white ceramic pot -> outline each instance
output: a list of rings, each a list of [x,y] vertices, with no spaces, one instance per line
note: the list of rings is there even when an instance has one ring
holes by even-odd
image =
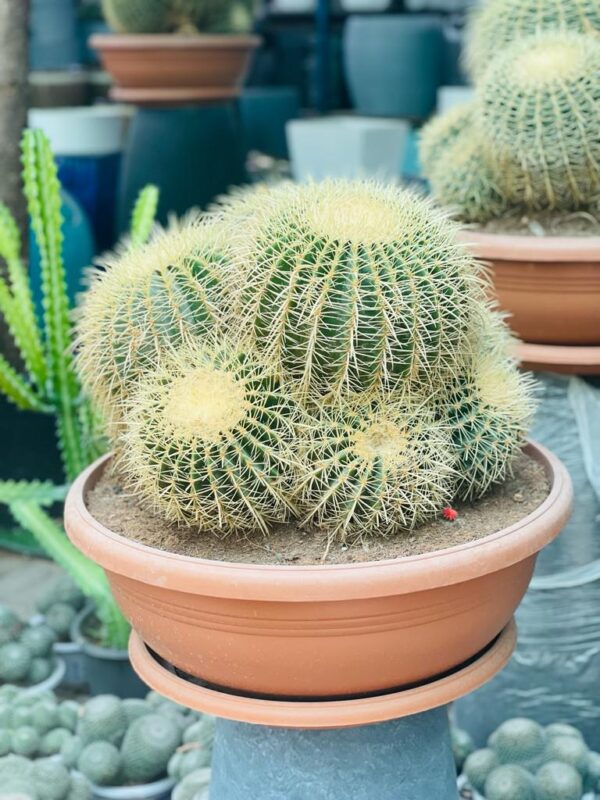
[[[316,0],[272,0],[271,7],[271,12],[286,14],[294,14],[311,13],[315,11],[316,7]]]
[[[391,6],[391,0],[340,0],[340,5],[343,11],[350,13],[359,13],[364,12],[373,13],[386,11]]]
[[[296,180],[301,181],[311,178],[321,180],[328,177],[349,178],[373,177],[394,182],[399,179],[409,128],[408,122],[397,120],[345,115],[290,121],[286,127],[293,175]]]
[[[29,112],[29,127],[42,129],[49,139],[54,153],[59,156],[102,156],[122,152],[128,125],[134,109],[128,105],[106,104],[94,106],[40,109],[32,108]]]
[[[474,91],[473,87],[467,86],[443,86],[438,89],[437,96],[437,113],[440,114],[444,113],[455,107],[471,101],[474,96]]]

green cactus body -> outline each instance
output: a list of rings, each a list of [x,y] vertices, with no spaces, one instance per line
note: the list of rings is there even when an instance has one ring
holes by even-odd
[[[184,744],[199,744],[210,752],[212,751],[215,733],[216,720],[214,716],[204,713],[200,719],[187,728],[183,735],[183,740]]]
[[[558,761],[570,765],[574,768],[581,774],[582,778],[586,776],[589,751],[584,741],[572,735],[551,736],[547,743],[545,753],[546,760],[551,761]]]
[[[493,61],[478,87],[479,116],[482,133],[497,162],[502,178],[502,189],[511,203],[535,209],[571,210],[589,204],[600,185],[600,142],[597,133],[600,123],[600,38],[570,33],[552,33],[516,42]]]
[[[162,511],[167,519],[189,522],[203,530],[233,530],[266,529],[268,521],[286,521],[292,510],[288,499],[292,458],[289,446],[293,433],[294,402],[274,376],[273,371],[258,359],[222,342],[217,345],[195,345],[184,349],[141,384],[125,414],[126,429],[121,448],[122,467],[134,491]]]
[[[6,728],[0,728],[0,757],[6,756],[8,754],[12,752],[12,733],[10,729]]]
[[[128,721],[120,699],[112,695],[99,695],[88,701],[83,708],[78,727],[77,734],[85,744],[103,740],[119,747],[127,729]]]
[[[115,786],[119,781],[122,768],[122,759],[119,750],[113,745],[108,742],[96,741],[85,747],[79,756],[77,763],[78,770],[93,784],[100,786]]]
[[[59,726],[68,730],[74,733],[76,729],[79,717],[79,713],[80,705],[75,701],[63,701],[58,708],[58,716]]]
[[[40,749],[40,754],[44,756],[50,756],[58,754],[61,750],[64,744],[73,738],[72,732],[64,728],[57,728],[46,733],[42,739]]]
[[[484,223],[501,216],[509,209],[509,203],[503,189],[502,177],[498,172],[494,159],[489,157],[487,150],[477,130],[470,129],[463,132],[441,152],[432,170],[425,173],[429,180],[432,191],[438,202],[452,211],[462,221]]]
[[[454,455],[449,437],[443,425],[437,423],[429,411],[418,406],[411,411],[410,403],[401,398],[362,405],[322,408],[313,426],[307,426],[303,455],[306,462],[308,475],[300,489],[303,505],[308,512],[306,521],[314,523],[334,537],[344,540],[359,537],[367,531],[384,535],[413,528],[422,521],[435,516],[452,497]]]
[[[132,698],[123,700],[122,707],[127,717],[128,724],[130,724],[137,719],[152,712],[152,707],[146,700]]]
[[[66,797],[65,800],[93,800],[91,787],[85,776],[74,772],[71,776],[71,785]]]
[[[102,0],[103,15],[112,29],[117,32],[134,34],[147,33],[160,33],[167,32],[169,28],[171,0]]]
[[[33,657],[43,658],[51,654],[53,646],[57,639],[55,631],[47,625],[38,625],[40,626],[28,627],[22,633],[20,639],[20,643],[24,645],[29,651]]]
[[[540,768],[535,777],[536,800],[581,800],[583,792],[583,784],[581,776],[575,768],[559,761],[551,761]]]
[[[453,107],[443,114],[435,116],[422,128],[419,138],[419,158],[424,175],[429,178],[445,150],[453,144],[459,136],[471,128],[475,120],[474,103],[470,102]]]
[[[31,655],[28,649],[24,645],[16,643],[9,643],[0,647],[0,679],[7,682],[14,683],[20,683],[26,679],[31,667]]]
[[[504,765],[493,770],[486,780],[484,792],[486,800],[536,800],[536,793],[531,775],[520,766]]]
[[[77,612],[72,606],[66,603],[55,603],[47,610],[45,620],[46,624],[56,633],[57,637],[61,640],[68,638],[71,627],[76,616]]]
[[[81,738],[77,736],[73,736],[69,739],[65,739],[61,746],[60,755],[63,762],[68,769],[74,769],[84,748]]]
[[[456,470],[459,477],[456,492],[460,500],[471,500],[479,498],[494,484],[506,479],[514,459],[522,448],[527,427],[533,412],[533,405],[531,401],[531,377],[518,372],[511,360],[490,354],[476,356],[471,365],[454,382],[449,388],[447,396],[440,405],[440,417],[449,427],[457,460]]]
[[[195,800],[201,791],[209,787],[211,771],[207,768],[194,771],[184,778],[175,788],[173,792],[173,800]]]
[[[84,383],[99,407],[118,418],[118,404],[133,388],[142,375],[159,367],[164,358],[173,350],[212,330],[218,318],[221,301],[220,276],[224,261],[224,245],[215,227],[188,224],[182,227],[159,233],[147,247],[129,250],[115,262],[109,260],[106,272],[100,273],[86,296],[79,323],[79,369]]]
[[[466,62],[471,75],[477,78],[483,75],[489,64],[490,58],[519,39],[547,31],[572,31],[582,33],[600,31],[600,7],[597,0],[487,0],[478,5],[469,22],[466,38]]]
[[[59,725],[58,708],[55,702],[48,700],[40,700],[31,710],[31,723],[41,736]]]
[[[456,243],[453,227],[425,201],[405,191],[368,182],[327,181],[319,184],[293,185],[267,195],[259,193],[260,205],[239,238],[239,260],[230,279],[239,286],[239,313],[266,358],[281,368],[284,376],[295,381],[303,394],[332,394],[394,388],[411,378],[417,379],[449,366],[472,322],[472,309],[480,290],[476,265]],[[235,203],[228,211],[236,219]]]
[[[175,721],[157,714],[151,714],[135,721],[129,728],[122,745],[123,769],[125,779],[133,783],[146,783],[158,779],[166,773],[168,762],[181,742],[181,732]]]
[[[71,606],[77,610],[81,610],[85,603],[85,597],[79,588],[67,574],[59,578],[52,584],[48,588],[36,602],[36,608],[40,613],[45,614],[51,606],[57,603],[65,603]]]
[[[34,761],[32,769],[32,779],[36,790],[43,800],[64,800],[70,788],[71,782],[70,775],[64,764],[49,758]]]
[[[11,749],[13,753],[31,758],[38,754],[40,747],[40,736],[34,728],[28,726],[21,727],[12,732],[11,741]]]

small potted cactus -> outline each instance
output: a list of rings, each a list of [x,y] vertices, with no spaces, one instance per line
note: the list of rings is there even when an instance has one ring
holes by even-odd
[[[104,16],[115,34],[99,34],[91,37],[90,44],[99,51],[103,65],[116,81],[111,95],[116,99],[137,104],[166,105],[181,105],[192,102],[209,102],[237,97],[253,51],[259,43],[259,38],[248,33],[252,26],[253,0],[103,0]]]
[[[501,316],[488,307],[479,264],[456,239],[457,227],[428,202],[407,191],[370,182],[328,181],[320,184],[264,186],[236,195],[210,217],[159,233],[149,245],[110,258],[83,302],[79,326],[78,366],[83,380],[105,418],[115,451],[83,473],[68,494],[65,525],[73,542],[105,568],[118,602],[145,643],[164,660],[207,683],[261,695],[339,697],[412,684],[456,668],[488,646],[506,626],[529,583],[538,550],[558,534],[569,514],[571,491],[567,473],[553,456],[532,443],[523,448],[532,405],[530,384],[505,351],[510,338]]]
[[[56,687],[63,681],[66,667],[63,661],[54,654],[53,647],[58,638],[55,629],[46,624],[40,625],[25,624],[11,609],[5,606],[0,606],[0,686],[20,686],[33,695]]]
[[[478,256],[492,263],[494,284],[501,306],[512,314],[511,326],[528,344],[600,346],[600,147],[597,132],[600,121],[600,11],[597,3],[561,0],[541,4],[533,0],[488,0],[474,15],[467,38],[467,60],[475,82],[475,100],[434,119],[423,131],[420,158],[437,202],[452,209],[469,228],[462,237]],[[582,357],[573,349],[574,365]]]

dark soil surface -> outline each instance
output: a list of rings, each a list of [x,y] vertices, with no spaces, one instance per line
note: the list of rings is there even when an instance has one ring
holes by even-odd
[[[545,499],[549,491],[548,482],[542,467],[525,454],[516,460],[512,477],[503,484],[497,486],[479,501],[469,504],[457,503],[458,518],[452,522],[446,521],[440,512],[439,518],[407,533],[386,538],[373,537],[351,546],[335,542],[328,547],[327,537],[316,528],[300,528],[293,523],[274,526],[268,537],[254,534],[242,537],[210,535],[189,527],[182,527],[168,523],[121,489],[116,476],[107,471],[87,498],[88,507],[94,517],[107,527],[131,539],[152,547],[184,555],[220,561],[281,565],[344,564],[391,559],[439,550],[482,538],[515,523],[536,509]]]

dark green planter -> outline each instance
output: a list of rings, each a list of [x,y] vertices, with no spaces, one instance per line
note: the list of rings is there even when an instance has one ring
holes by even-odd
[[[122,698],[144,698],[149,690],[147,685],[142,682],[133,669],[126,650],[118,650],[100,647],[87,639],[81,629],[94,610],[86,607],[75,619],[71,631],[71,640],[81,646],[84,658],[84,681],[91,695],[112,694]]]
[[[417,120],[426,119],[435,108],[437,90],[442,78],[444,57],[444,40],[440,19],[432,16],[414,17],[407,15],[359,15],[348,18],[344,33],[344,61],[349,91],[355,110],[365,115],[400,117]]]
[[[139,191],[150,182],[160,187],[159,221],[165,224],[170,213],[181,215],[193,207],[204,208],[219,195],[224,193],[232,186],[244,183],[246,179],[243,137],[237,107],[233,102],[209,106],[160,109],[150,108],[139,108],[132,121],[123,159],[119,200],[119,229],[124,233],[129,227],[130,214]]]
[[[298,117],[300,108],[298,91],[292,87],[266,87],[264,88],[249,88],[244,91],[239,101],[245,146],[248,151],[255,150],[280,159],[288,159],[286,135],[286,126],[287,122]]]

